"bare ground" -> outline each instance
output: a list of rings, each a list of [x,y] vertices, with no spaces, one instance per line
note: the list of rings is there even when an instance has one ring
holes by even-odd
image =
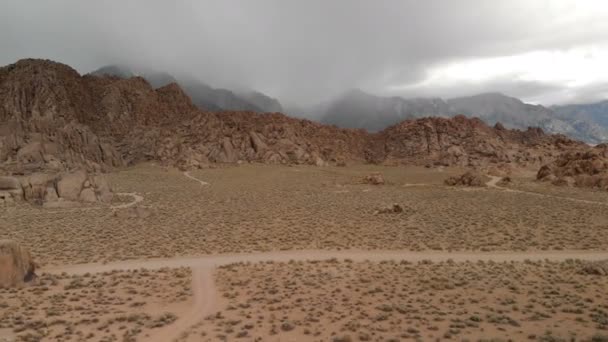
[[[0,221],[0,234],[4,237],[14,239],[30,248],[43,264],[67,264],[118,260],[259,251],[305,249],[353,249],[475,251],[517,251],[590,249],[605,250],[608,245],[608,217],[603,203],[608,203],[608,196],[602,193],[573,191],[582,202],[551,196],[552,186],[527,180],[539,195],[491,188],[470,191],[442,186],[443,179],[461,170],[436,171],[419,168],[356,166],[344,168],[286,167],[254,165],[191,172],[193,177],[209,184],[202,187],[176,170],[164,171],[159,167],[145,165],[108,175],[117,191],[135,193],[144,199],[134,206],[145,207],[151,214],[145,217],[123,217],[107,207],[96,210],[47,210],[25,206],[0,209],[5,220]],[[363,176],[376,171],[382,172],[388,184],[380,187],[360,183]],[[397,202],[407,210],[398,215],[372,215],[377,209]],[[518,188],[524,184],[518,180],[514,188]]]

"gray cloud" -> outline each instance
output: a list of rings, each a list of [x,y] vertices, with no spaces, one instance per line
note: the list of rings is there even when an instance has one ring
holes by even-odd
[[[379,94],[390,84],[415,84],[425,79],[429,69],[449,62],[478,58],[511,55],[542,49],[568,50],[579,46],[608,41],[608,24],[601,13],[577,17],[574,10],[584,1],[474,0],[388,0],[370,1],[348,0],[293,0],[151,1],[93,1],[65,0],[29,2],[14,0],[0,3],[0,64],[7,64],[26,57],[49,58],[69,64],[81,72],[88,72],[107,64],[127,64],[193,76],[215,86],[256,88],[289,102],[310,103],[320,101],[348,88],[359,87]],[[462,84],[457,89],[422,89],[411,96],[500,91],[527,98],[542,98],[542,92],[554,91],[562,85],[502,79],[481,83]],[[588,1],[587,7],[603,3]]]

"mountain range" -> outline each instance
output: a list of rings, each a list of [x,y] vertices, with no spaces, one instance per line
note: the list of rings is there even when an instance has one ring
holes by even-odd
[[[560,135],[547,134],[537,128],[510,130],[501,125],[489,126],[479,119],[458,115],[452,118],[429,117],[403,121],[376,133],[358,129],[346,129],[275,113],[262,114],[251,111],[228,111],[214,112],[197,108],[183,89],[174,82],[155,89],[144,77],[123,78],[105,75],[82,75],[67,65],[47,60],[27,59],[0,68],[0,171],[15,174],[79,168],[102,170],[153,160],[161,164],[183,168],[204,167],[214,163],[256,162],[278,164],[340,165],[346,162],[361,162],[396,165],[452,165],[482,167],[538,167],[552,160],[563,152],[588,148],[585,144]]]
[[[597,144],[608,141],[608,101],[593,104],[547,107],[525,103],[518,99],[498,93],[488,93],[445,100],[438,98],[427,98],[405,99],[398,97],[384,97],[372,95],[358,89],[353,89],[336,98],[323,108],[321,113],[317,113],[321,122],[347,128],[363,128],[373,131],[378,131],[403,120],[430,116],[449,117],[460,115],[471,117],[478,117],[490,125],[500,123],[508,128],[523,129],[530,127],[539,127],[548,133],[563,134],[590,144]]]
[[[608,101],[589,104],[582,104],[547,107],[525,103],[518,99],[498,93],[487,93],[444,100],[440,98],[419,98],[385,97],[373,95],[358,89],[348,91],[328,102],[307,107],[299,108],[292,107],[285,109],[278,100],[257,91],[241,92],[213,87],[195,78],[185,77],[178,79],[165,72],[142,70],[121,65],[108,65],[93,71],[91,75],[104,75],[126,79],[139,75],[150,83],[152,87],[157,89],[172,83],[177,83],[191,99],[194,105],[203,110],[215,112],[222,111],[282,112],[301,117],[313,117],[322,123],[335,125],[342,128],[354,128],[377,132],[404,120],[433,116],[446,118],[462,115],[479,118],[491,126],[500,123],[507,128],[524,129],[531,127],[539,127],[548,133],[562,134],[590,144],[599,144],[608,141]]]
[[[148,81],[152,87],[157,89],[172,83],[177,83],[186,93],[191,99],[194,105],[202,110],[213,111],[235,110],[240,111],[267,112],[282,112],[283,108],[277,100],[257,91],[253,91],[237,93],[227,89],[214,88],[201,81],[191,77],[185,77],[178,79],[171,75],[165,72],[153,71],[147,70],[133,71],[135,68],[119,65],[109,65],[99,68],[89,74],[96,76],[111,76],[123,79],[127,79],[138,75]]]

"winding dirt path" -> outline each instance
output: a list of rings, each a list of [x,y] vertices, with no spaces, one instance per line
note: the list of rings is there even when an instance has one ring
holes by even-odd
[[[520,193],[540,197],[560,199],[566,200],[574,202],[589,204],[596,204],[608,206],[608,202],[602,202],[587,200],[568,197],[551,195],[521,190],[502,187],[496,184],[503,178],[501,177],[487,175],[492,179],[485,184],[490,188],[498,189],[507,192],[516,193]]]
[[[123,209],[131,207],[143,201],[144,197],[134,192],[131,192],[127,193],[117,193],[117,195],[124,196],[129,196],[133,197],[133,201],[123,204],[112,206],[111,205],[110,209]]]
[[[70,204],[76,207],[71,207],[59,208],[61,207],[41,208],[43,209],[36,208],[36,211],[32,212],[28,212],[24,214],[29,216],[34,215],[64,214],[68,213],[77,212],[96,210],[104,210],[109,208],[110,210],[125,209],[134,206],[144,200],[144,197],[140,195],[135,192],[130,192],[126,193],[116,193],[116,195],[126,196],[130,196],[134,199],[130,202],[111,206],[104,205],[88,206],[81,207],[79,202],[74,202]]]
[[[200,183],[202,187],[203,186],[208,185],[210,184],[197,178],[191,175],[190,174],[187,170],[186,172],[183,172],[184,176],[195,181]]]
[[[106,272],[114,270],[130,270],[143,268],[150,269],[188,267],[192,268],[192,280],[193,304],[188,313],[179,317],[177,321],[172,324],[154,331],[146,340],[162,342],[173,341],[190,328],[218,310],[218,301],[219,295],[214,282],[213,272],[217,266],[240,262],[257,262],[270,261],[279,262],[315,260],[338,259],[349,259],[355,261],[364,261],[405,260],[413,262],[428,260],[436,262],[450,260],[463,262],[468,261],[493,261],[498,262],[536,260],[564,261],[570,259],[576,259],[592,261],[608,259],[608,252],[575,250],[571,251],[544,251],[522,252],[501,251],[495,252],[453,252],[431,251],[418,252],[404,251],[389,251],[349,250],[340,251],[322,250],[296,250],[292,251],[281,251],[253,253],[207,255],[195,257],[180,257],[165,259],[131,260],[104,264],[97,263],[48,267],[42,271],[56,274],[65,272],[69,274],[77,274]]]

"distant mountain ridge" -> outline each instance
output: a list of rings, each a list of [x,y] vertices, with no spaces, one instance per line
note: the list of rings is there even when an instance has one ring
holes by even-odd
[[[277,100],[259,92],[253,92],[242,94],[237,94],[228,89],[214,88],[201,81],[194,78],[183,78],[177,79],[173,76],[165,72],[149,71],[144,71],[140,73],[132,71],[129,67],[118,65],[109,65],[100,68],[90,73],[90,75],[99,76],[112,76],[122,78],[128,78],[139,75],[150,83],[153,88],[159,88],[167,85],[171,83],[178,83],[192,101],[195,106],[202,110],[217,111],[233,110],[238,111],[269,112],[281,112],[282,108],[280,104]]]
[[[518,99],[498,93],[488,93],[445,100],[438,98],[428,98],[406,99],[398,97],[379,97],[356,89],[347,92],[330,103],[321,115],[321,122],[347,128],[362,128],[372,131],[378,131],[403,120],[430,116],[437,117],[453,117],[460,114],[470,117],[478,117],[491,126],[499,122],[508,128],[523,129],[530,127],[540,127],[548,133],[563,134],[591,144],[597,144],[608,141],[608,101],[592,106],[569,106],[550,108],[539,105],[527,104]]]

